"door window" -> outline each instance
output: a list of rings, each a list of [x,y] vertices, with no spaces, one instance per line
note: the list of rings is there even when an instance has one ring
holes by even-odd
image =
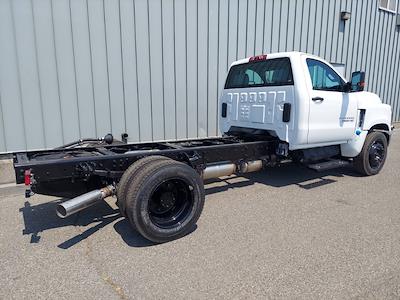
[[[340,76],[330,67],[324,63],[320,61],[312,59],[307,59],[307,64],[312,84],[314,90],[340,91],[341,91],[344,84],[344,82]]]

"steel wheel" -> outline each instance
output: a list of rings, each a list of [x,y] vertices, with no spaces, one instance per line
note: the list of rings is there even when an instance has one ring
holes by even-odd
[[[359,155],[354,158],[354,166],[357,171],[362,174],[369,176],[373,175],[378,174],[383,167],[386,159],[387,153],[387,146],[388,140],[384,133],[376,131],[378,132],[370,132],[365,139],[363,147]]]
[[[192,192],[193,188],[186,182],[182,179],[174,178],[165,181],[158,185],[154,190],[149,201],[148,210],[150,219],[158,226],[162,228],[172,228],[179,225],[187,218],[191,211],[193,204],[193,194]]]
[[[385,157],[385,147],[383,144],[380,140],[376,140],[370,147],[369,150],[369,163],[372,169],[379,169]]]

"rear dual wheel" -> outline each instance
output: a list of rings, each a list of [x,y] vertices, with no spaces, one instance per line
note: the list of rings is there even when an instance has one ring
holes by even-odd
[[[126,217],[126,201],[125,201],[127,189],[132,183],[132,182],[137,176],[138,171],[143,167],[153,162],[164,160],[167,160],[168,158],[164,156],[155,155],[153,156],[148,156],[138,160],[134,163],[125,171],[120,180],[118,184],[117,191],[117,204],[119,208],[122,215]]]
[[[186,164],[162,157],[151,159],[145,158],[134,163],[126,172],[128,172],[125,178],[121,178],[119,187],[121,187],[119,203],[120,209],[124,208],[124,214],[129,220],[133,228],[137,230],[144,237],[154,242],[161,243],[179,238],[190,232],[194,227],[201,214],[204,204],[204,192],[203,181],[197,172]]]

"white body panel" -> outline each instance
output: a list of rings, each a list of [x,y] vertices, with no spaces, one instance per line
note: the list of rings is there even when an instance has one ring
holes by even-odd
[[[273,130],[278,137],[283,141],[289,141],[293,133],[294,124],[293,120],[287,123],[281,122],[282,118],[283,103],[291,103],[293,106],[294,94],[293,86],[286,86],[284,87],[268,87],[262,88],[260,87],[243,90],[239,89],[233,89],[228,92],[224,90],[221,100],[227,103],[227,117],[222,124],[222,131],[227,131],[233,126],[247,128]]]
[[[308,58],[319,61],[333,68],[330,64],[317,57],[297,52],[268,54],[267,59],[286,57],[290,59],[294,85],[270,86],[224,89],[220,99],[220,105],[227,102],[227,115],[224,119],[220,116],[220,128],[223,133],[227,133],[233,128],[246,128],[267,130],[271,134],[278,137],[281,141],[288,142],[290,150],[302,149],[332,145],[340,145],[343,156],[353,157],[359,154],[369,129],[378,124],[385,124],[390,132],[391,110],[390,106],[382,103],[378,96],[368,92],[354,92],[348,93],[335,91],[317,90],[313,88],[306,60]],[[291,103],[290,122],[283,122],[283,103]],[[366,111],[362,128],[357,128],[360,108]],[[231,66],[248,63],[250,58],[246,58],[233,63]],[[316,97],[323,98],[322,102],[313,100]],[[346,80],[338,74],[345,82]]]

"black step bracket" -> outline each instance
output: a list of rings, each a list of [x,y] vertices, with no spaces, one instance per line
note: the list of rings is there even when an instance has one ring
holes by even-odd
[[[336,159],[332,159],[330,160],[321,162],[308,165],[307,167],[309,168],[317,171],[320,172],[337,168],[348,166],[351,162],[347,160]]]

